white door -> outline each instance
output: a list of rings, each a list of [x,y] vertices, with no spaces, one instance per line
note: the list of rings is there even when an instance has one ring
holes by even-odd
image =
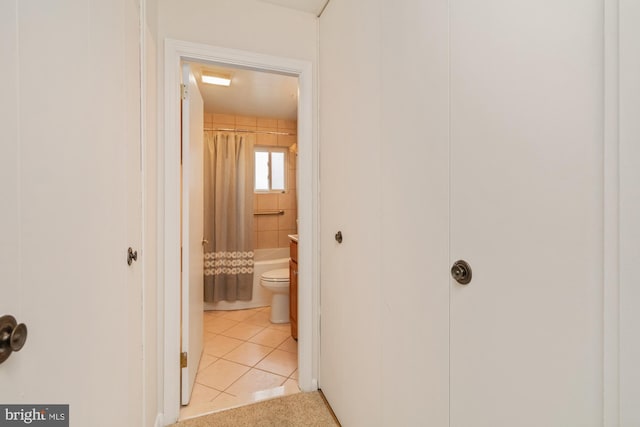
[[[133,1],[94,2],[80,1],[66,7],[46,1],[4,1],[0,3],[0,55],[4,64],[0,69],[0,297],[0,315],[11,315],[28,326],[26,345],[0,365],[0,401],[4,404],[70,404],[70,425],[142,425],[142,270],[141,225],[139,9]],[[127,265],[127,247],[137,252],[137,260]],[[47,78],[41,79],[45,63]]]
[[[203,347],[203,197],[203,101],[194,76],[191,72],[189,64],[183,64],[182,83],[188,87],[182,101],[182,281],[182,316],[181,351],[187,354],[187,366],[181,369],[181,402],[184,406],[189,403]]]
[[[556,2],[534,0],[506,1],[455,0],[451,2],[451,236],[451,263],[464,258],[472,268],[472,281],[464,286],[451,280],[450,323],[451,427],[518,426],[596,426],[602,423],[602,249],[603,29],[602,1],[569,0]]]
[[[380,378],[374,373],[379,371],[380,355],[378,344],[380,331],[378,273],[380,250],[378,228],[379,216],[379,155],[380,135],[370,123],[378,123],[379,107],[375,102],[361,103],[359,98],[350,93],[350,89],[356,82],[359,89],[367,91],[374,86],[378,75],[374,48],[367,45],[367,39],[343,38],[340,31],[352,27],[352,22],[341,18],[342,13],[351,13],[355,6],[338,1],[326,10],[321,24],[330,26],[336,31],[328,31],[321,47],[320,74],[329,77],[323,80],[323,102],[320,107],[322,136],[321,165],[322,188],[321,203],[322,232],[320,242],[322,281],[321,352],[319,385],[343,425],[374,425],[378,418]],[[358,23],[359,28],[375,28],[375,12],[369,10]],[[350,51],[359,52],[358,56],[338,54]],[[351,195],[358,195],[355,203]],[[335,238],[339,231],[342,237]]]

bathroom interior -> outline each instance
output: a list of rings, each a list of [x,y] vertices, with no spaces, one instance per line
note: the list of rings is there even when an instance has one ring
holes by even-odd
[[[298,392],[297,299],[297,125],[298,77],[207,64],[189,63],[204,102],[204,296],[203,350],[189,404],[181,407],[180,419],[185,419],[266,399]],[[203,82],[211,78],[230,79],[228,86]]]

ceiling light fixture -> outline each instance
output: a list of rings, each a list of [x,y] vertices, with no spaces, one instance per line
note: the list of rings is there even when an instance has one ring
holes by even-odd
[[[202,82],[204,83],[223,86],[230,86],[231,80],[231,75],[213,74],[208,74],[202,73]]]

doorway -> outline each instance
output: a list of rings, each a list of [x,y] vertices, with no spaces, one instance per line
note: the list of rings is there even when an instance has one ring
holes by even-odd
[[[180,213],[179,209],[180,187],[179,147],[180,141],[180,112],[179,107],[180,63],[187,61],[289,75],[298,78],[299,87],[297,135],[298,163],[298,231],[300,235],[298,260],[300,268],[299,280],[300,286],[298,298],[299,308],[298,327],[299,331],[298,350],[298,385],[303,392],[317,389],[317,371],[319,347],[318,296],[319,291],[317,267],[318,251],[316,247],[318,224],[317,214],[314,210],[317,205],[317,148],[314,142],[312,64],[308,62],[173,40],[167,40],[165,44],[165,99],[177,102],[165,102],[164,190],[164,317],[159,324],[164,353],[163,376],[165,422],[172,422],[178,419],[180,404],[179,386],[180,342],[180,259]]]
[[[197,300],[189,308],[189,327],[183,326],[183,351],[188,353],[188,373],[183,370],[180,420],[298,392],[297,343],[289,314],[289,295],[285,295],[286,305],[278,307],[272,303],[273,294],[261,285],[261,275],[288,269],[291,238],[297,237],[297,131],[298,77],[196,62],[186,62],[189,85],[182,112],[183,126],[190,127],[195,109],[200,117],[194,132],[183,133],[183,203],[194,198],[199,212],[204,212],[204,222],[200,215],[190,214],[188,224],[183,224],[183,287],[187,270],[196,272],[194,280],[186,279]],[[193,235],[195,250],[185,251],[185,234]],[[187,184],[187,177],[197,176],[204,185]],[[184,343],[185,336],[197,337],[198,345]],[[198,147],[195,151],[188,149],[193,143]],[[182,221],[188,219],[183,207]],[[295,293],[291,290],[290,295],[295,302]],[[200,306],[204,294],[204,311]],[[201,284],[204,270],[204,292]]]

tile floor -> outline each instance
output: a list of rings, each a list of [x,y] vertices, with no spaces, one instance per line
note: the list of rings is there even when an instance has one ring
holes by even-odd
[[[273,324],[269,321],[270,307],[230,311],[206,311],[204,315],[204,348],[190,404],[181,408],[180,415],[181,420],[270,398],[299,392],[297,364],[297,342],[290,336],[290,324]]]

